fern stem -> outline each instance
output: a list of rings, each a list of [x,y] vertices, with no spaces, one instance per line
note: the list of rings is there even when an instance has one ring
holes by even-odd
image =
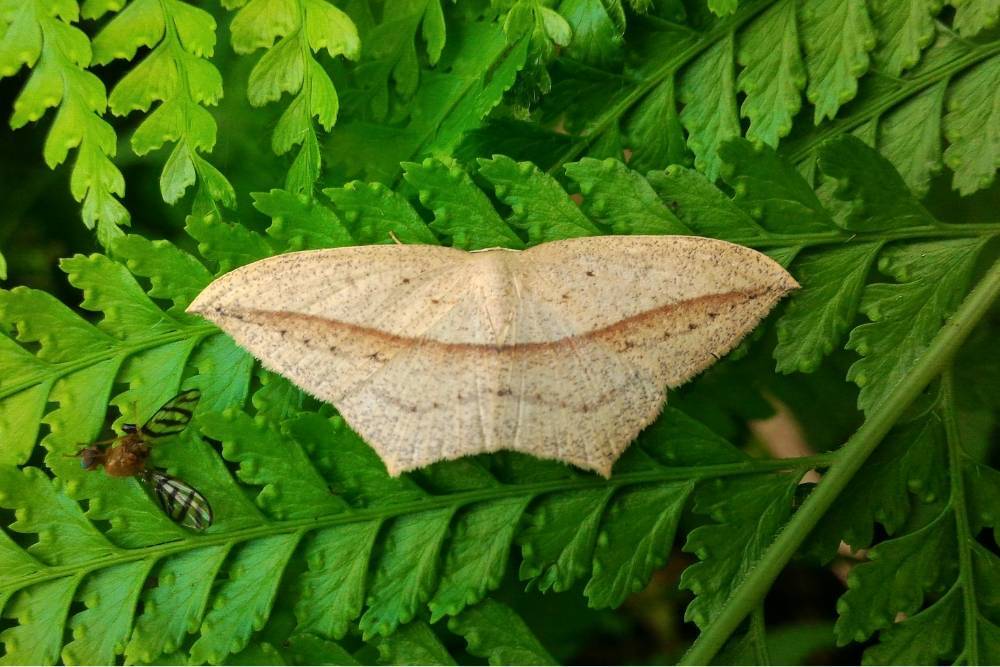
[[[660,468],[655,470],[621,474],[607,480],[592,475],[537,483],[504,485],[471,491],[434,496],[415,502],[392,504],[298,520],[267,522],[232,532],[212,534],[132,549],[122,549],[102,558],[47,568],[20,579],[14,585],[0,588],[0,598],[9,589],[16,590],[38,583],[80,572],[85,572],[151,557],[160,558],[172,554],[214,545],[231,544],[268,536],[321,529],[337,525],[378,520],[385,521],[402,515],[444,508],[459,508],[473,503],[520,496],[534,497],[548,493],[570,490],[628,486],[634,484],[683,480],[696,480],[782,470],[804,471],[831,466],[840,457],[836,452],[819,455],[786,459],[749,460],[736,463],[709,466]]]
[[[845,444],[837,461],[744,579],[734,590],[722,611],[700,635],[679,664],[685,665],[709,664],[731,634],[764,597],[777,577],[815,526],[912,401],[918,396],[931,381],[945,370],[954,354],[1000,293],[1000,261],[996,261],[954,314],[944,325],[912,370],[890,393],[882,404]]]
[[[950,504],[955,519],[957,548],[959,556],[959,573],[958,578],[963,594],[964,632],[965,636],[963,657],[966,664],[973,665],[981,664],[978,646],[978,627],[977,622],[978,610],[974,580],[971,546],[973,538],[970,534],[963,475],[961,442],[956,413],[952,370],[949,368],[943,373],[942,382],[941,412],[945,429],[947,446],[949,456]]]

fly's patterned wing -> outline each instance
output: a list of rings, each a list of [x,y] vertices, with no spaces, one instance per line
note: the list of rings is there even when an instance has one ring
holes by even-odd
[[[145,471],[139,478],[156,499],[164,512],[175,522],[192,530],[201,531],[211,525],[213,518],[212,509],[205,497],[190,485],[161,471],[153,469]]]
[[[141,428],[142,435],[148,438],[161,438],[177,434],[183,431],[189,423],[196,405],[201,395],[200,389],[190,389],[181,392],[158,410]]]

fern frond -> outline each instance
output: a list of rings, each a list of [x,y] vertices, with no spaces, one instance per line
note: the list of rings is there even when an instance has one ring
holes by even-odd
[[[360,177],[389,184],[394,183],[399,175],[401,163],[436,155],[447,155],[459,144],[464,132],[479,126],[482,120],[503,98],[526,63],[529,41],[521,39],[509,45],[500,27],[488,22],[466,21],[449,26],[448,46],[435,67],[421,71],[419,88],[398,114],[399,118],[391,116],[382,124],[366,120],[358,114],[340,125],[325,147],[329,157],[333,183]]]
[[[720,146],[743,133],[740,117],[748,121],[745,137],[774,146],[808,173],[818,145],[831,138],[863,129],[901,172],[908,186],[922,196],[944,160],[954,173],[953,188],[966,195],[990,185],[997,167],[993,144],[984,149],[971,137],[992,135],[1000,127],[993,116],[994,70],[998,41],[973,42],[955,39],[943,19],[943,3],[930,1],[867,4],[856,0],[816,1],[762,0],[742,3],[691,29],[651,22],[629,29],[623,39],[640,65],[589,62],[585,67],[563,55],[553,66],[553,91],[543,99],[530,133],[521,132],[521,144],[508,138],[507,152],[523,159],[541,139],[557,146],[557,134],[544,135],[542,129],[571,132],[551,161],[551,171],[581,156],[622,158],[627,152],[633,165],[642,170],[688,163],[686,149],[693,153],[695,165],[713,180],[720,174]],[[462,147],[475,156],[475,138],[508,121],[500,114],[486,128],[473,132]],[[969,13],[994,16],[989,0],[974,0],[958,5]],[[812,104],[812,110],[802,110],[804,100]],[[943,138],[951,144],[943,156]],[[745,96],[737,110],[738,94]],[[678,114],[678,96],[684,105]]]
[[[468,649],[471,654],[488,659],[490,665],[496,666],[513,664],[526,665],[553,665],[555,661],[515,611],[508,606],[493,599],[487,599],[449,620],[448,627],[451,631],[464,637],[468,644]]]
[[[374,25],[361,31],[361,41],[366,46],[357,69],[360,87],[367,92],[367,105],[375,119],[383,120],[389,112],[392,89],[404,100],[411,98],[418,88],[421,76],[421,59],[416,35],[419,31],[427,64],[433,67],[438,63],[445,45],[448,31],[441,0],[392,0],[382,4],[380,20]],[[363,27],[365,22],[360,16],[355,22]],[[362,13],[371,11],[366,7]]]
[[[162,147],[165,142],[175,142],[160,176],[160,188],[163,199],[172,204],[181,198],[188,187],[198,182],[200,196],[221,203],[230,208],[235,206],[235,192],[226,177],[199,154],[211,152],[216,142],[217,123],[204,106],[216,105],[222,94],[222,77],[209,60],[214,51],[216,22],[209,13],[180,0],[134,0],[126,9],[115,16],[94,39],[94,64],[103,65],[118,59],[133,60],[141,46],[152,50],[116,84],[108,99],[112,114],[122,117],[134,111],[148,112],[155,101],[159,106],[142,121],[131,138],[131,146],[138,156]]]
[[[224,4],[231,8],[240,7],[230,26],[233,48],[239,54],[249,54],[261,48],[267,50],[251,71],[247,87],[248,100],[253,107],[277,101],[286,93],[294,96],[279,119],[272,136],[272,148],[276,154],[283,155],[299,147],[286,178],[285,190],[311,195],[321,169],[320,144],[314,121],[329,133],[338,118],[339,100],[331,77],[317,59],[319,52],[325,49],[330,57],[342,56],[355,61],[360,55],[360,42],[355,25],[345,13],[326,0],[248,0],[230,0]]]
[[[23,345],[6,337],[0,416],[17,447],[4,450],[0,504],[18,518],[0,532],[0,564],[19,576],[1,580],[0,593],[12,623],[0,636],[8,655],[22,662],[84,661],[155,660],[175,655],[216,663],[235,655],[280,655],[284,645],[266,635],[270,617],[287,614],[300,635],[335,641],[356,630],[388,652],[409,642],[428,660],[443,660],[423,619],[476,618],[474,608],[501,584],[516,544],[521,550],[520,577],[538,589],[564,591],[580,583],[592,606],[614,606],[643,585],[665,559],[689,503],[713,521],[689,534],[688,545],[704,562],[689,569],[684,582],[698,593],[688,615],[706,625],[723,609],[724,593],[752,576],[756,560],[793,509],[793,490],[806,469],[830,466],[833,455],[787,460],[754,460],[673,407],[621,458],[610,481],[578,473],[564,466],[502,454],[441,464],[400,479],[390,478],[374,453],[327,408],[319,408],[285,380],[260,371],[217,330],[183,313],[186,303],[214,274],[201,260],[170,245],[127,236],[112,246],[112,256],[74,257],[62,265],[98,320],[93,325],[43,293],[18,288],[2,294],[0,317]],[[722,148],[735,197],[717,190],[698,173],[675,167],[648,180],[619,163],[585,160],[566,169],[583,193],[580,208],[570,209],[568,193],[534,167],[501,157],[482,162],[480,180],[452,162],[439,160],[407,165],[405,191],[356,184],[329,192],[333,206],[278,190],[256,196],[258,208],[273,217],[266,234],[227,224],[212,215],[189,218],[188,228],[204,258],[220,271],[287,249],[355,242],[361,235],[384,242],[395,228],[415,238],[434,238],[423,219],[458,246],[512,245],[611,228],[624,232],[687,230],[723,234],[719,220],[734,220],[733,238],[790,259],[804,246],[817,257],[851,248],[863,254],[892,241],[888,254],[916,249],[982,246],[997,226],[926,224],[915,206],[893,190],[876,203],[864,180],[887,169],[860,140],[840,139],[821,152],[820,166],[831,170],[848,210],[875,210],[887,221],[898,209],[901,223],[853,231],[850,213],[834,215],[795,170],[772,151],[738,139]],[[190,535],[164,517],[134,482],[85,471],[68,455],[102,431],[108,403],[149,415],[180,387],[196,383],[204,395],[191,432],[154,450],[155,462],[199,488],[213,504],[217,521],[204,535]],[[500,661],[511,650],[539,650],[525,639],[505,645],[460,620],[455,626],[475,651]],[[909,373],[913,362],[900,350],[876,350],[862,360]],[[850,298],[833,312],[789,308],[788,317],[854,321]],[[826,291],[836,265],[831,259],[823,272],[803,273],[804,291]],[[529,218],[518,206],[537,200],[555,215]],[[48,424],[43,457],[34,455],[40,420]],[[635,211],[635,202],[646,202],[647,216],[616,217],[616,210]],[[850,528],[864,539],[872,515],[862,515]],[[63,643],[64,624],[81,629],[73,641]],[[941,327],[936,319],[912,330],[924,335]],[[702,224],[696,211],[720,211]],[[893,509],[902,523],[910,505]],[[839,344],[840,327],[825,340]],[[495,187],[502,205],[488,195]]]
[[[839,642],[862,641],[880,629],[879,643],[866,650],[866,659],[876,662],[925,662],[961,659],[985,664],[1000,659],[1000,625],[995,622],[995,611],[983,597],[983,592],[995,590],[1000,581],[1000,558],[975,538],[985,528],[997,528],[994,513],[977,511],[977,503],[1000,496],[1000,472],[970,458],[963,447],[957,423],[954,383],[950,369],[946,373],[930,417],[934,448],[947,453],[945,494],[924,512],[925,518],[904,534],[881,543],[869,552],[871,562],[859,565],[848,579],[849,588],[838,604],[839,619],[836,628]],[[892,624],[898,613],[908,616],[900,623]]]
[[[0,22],[7,27],[0,39],[0,78],[14,76],[24,65],[33,71],[15,102],[10,124],[13,130],[38,120],[51,108],[58,108],[43,149],[44,161],[52,169],[65,161],[71,149],[77,148],[77,159],[71,170],[70,189],[75,200],[83,204],[82,216],[87,228],[96,228],[98,239],[105,246],[122,233],[118,227],[129,224],[129,214],[118,198],[124,195],[125,183],[121,173],[111,160],[116,152],[116,133],[102,117],[108,104],[104,84],[94,75],[86,70],[92,59],[91,45],[87,36],[73,24],[79,20],[79,9],[75,0],[7,2],[0,6]]]

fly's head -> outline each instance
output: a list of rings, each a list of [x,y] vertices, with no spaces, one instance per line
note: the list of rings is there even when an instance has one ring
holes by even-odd
[[[99,446],[89,446],[80,450],[77,454],[81,461],[81,466],[86,470],[93,470],[104,463],[105,455]]]

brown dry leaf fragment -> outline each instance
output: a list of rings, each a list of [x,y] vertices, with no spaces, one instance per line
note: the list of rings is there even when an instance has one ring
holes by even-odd
[[[291,253],[247,265],[212,282],[188,309],[216,323],[267,366],[318,398],[333,403],[351,426],[377,451],[392,475],[447,459],[507,448],[609,474],[613,463],[639,431],[656,418],[665,401],[665,388],[679,386],[733,348],[796,282],[781,266],[759,252],[715,239],[673,236],[611,236],[578,238],[543,244],[522,252],[499,249],[470,252],[445,247],[414,245],[378,245]]]

